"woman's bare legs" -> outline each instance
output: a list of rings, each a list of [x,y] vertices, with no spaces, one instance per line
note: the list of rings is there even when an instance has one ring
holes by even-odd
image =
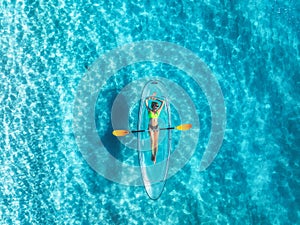
[[[152,131],[149,131],[151,141],[151,145],[152,155],[151,159],[154,163],[155,165],[156,161],[156,156],[158,149],[158,141],[159,131],[155,131],[151,130]]]

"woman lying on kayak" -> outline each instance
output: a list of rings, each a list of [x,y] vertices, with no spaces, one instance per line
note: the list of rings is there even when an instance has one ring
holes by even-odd
[[[156,155],[158,148],[158,139],[159,133],[158,118],[163,107],[165,102],[160,99],[155,97],[157,95],[154,92],[152,96],[147,98],[146,101],[145,101],[148,112],[149,120],[149,126],[148,124],[149,133],[151,141],[151,145],[152,155],[151,159],[155,164],[156,162]],[[152,100],[151,107],[149,107],[149,102],[150,98]],[[160,102],[160,106],[159,104],[158,102]]]

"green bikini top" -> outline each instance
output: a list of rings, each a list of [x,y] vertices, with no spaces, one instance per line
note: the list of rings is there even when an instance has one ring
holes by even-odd
[[[159,113],[158,112],[154,112],[150,110],[149,109],[148,115],[150,119],[156,118],[155,119],[159,117]]]

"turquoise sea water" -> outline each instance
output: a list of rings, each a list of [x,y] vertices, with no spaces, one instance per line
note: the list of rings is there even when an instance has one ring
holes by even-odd
[[[0,1],[0,74],[1,78],[0,87],[0,147],[0,224],[300,224],[300,109],[299,18],[300,4],[297,0],[283,1],[207,1],[98,1],[94,0],[46,1]],[[227,123],[222,147],[212,164],[205,171],[199,172],[199,164],[209,139],[211,118],[209,105],[202,90],[184,72],[163,63],[141,62],[122,69],[108,80],[99,93],[95,108],[95,121],[101,140],[111,154],[119,160],[138,165],[137,154],[119,143],[111,134],[111,109],[114,99],[123,87],[139,78],[148,78],[153,74],[170,80],[182,86],[196,105],[201,129],[196,150],[189,162],[177,173],[167,181],[163,195],[155,202],[148,198],[142,186],[128,186],[109,181],[93,170],[83,157],[75,140],[73,128],[73,105],[79,83],[86,73],[86,66],[90,66],[105,53],[123,45],[142,40],[154,40],[171,42],[189,49],[206,63],[218,81],[225,100]],[[130,126],[134,126],[135,106],[129,110]]]

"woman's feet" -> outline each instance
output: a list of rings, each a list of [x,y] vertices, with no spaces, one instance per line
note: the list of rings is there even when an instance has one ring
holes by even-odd
[[[152,152],[151,159],[152,160],[155,165],[156,163],[156,153],[153,154]]]

